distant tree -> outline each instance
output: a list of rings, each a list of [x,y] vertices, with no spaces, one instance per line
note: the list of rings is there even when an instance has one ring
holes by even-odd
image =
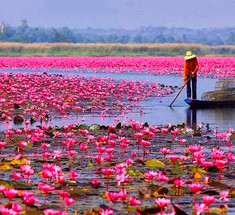
[[[228,39],[227,38],[227,43],[230,45],[235,45],[235,33],[233,32],[229,32]]]
[[[130,38],[129,35],[124,35],[120,37],[119,38],[117,41],[119,43],[128,43]]]
[[[58,32],[55,28],[52,28],[50,33],[49,36],[49,42],[68,42],[66,37],[62,32]]]
[[[75,43],[76,41],[76,39],[74,33],[67,27],[63,27],[61,32],[65,37],[67,42],[70,42]]]
[[[136,43],[143,43],[143,36],[141,35],[137,35],[133,38],[133,42]]]
[[[159,35],[155,38],[155,42],[160,43],[165,43],[166,41],[166,39],[164,35],[161,34]]]
[[[200,38],[195,41],[197,43],[205,45],[209,45],[209,42],[207,38],[205,37],[201,38]]]
[[[169,43],[175,43],[176,41],[174,37],[172,35],[171,37],[169,37],[165,40]]]
[[[109,35],[108,35],[106,39],[107,43],[117,43],[118,37],[116,34],[111,34]]]
[[[76,34],[75,35],[75,41],[76,43],[80,43],[84,42],[84,40],[83,36],[79,33],[78,33]]]
[[[14,29],[8,24],[3,23],[3,27],[4,26],[2,31],[0,35],[0,40],[6,42],[10,41],[11,39],[16,33],[15,29]]]
[[[28,30],[28,27],[29,29],[28,23],[26,19],[23,19],[21,22],[21,24],[18,28],[20,32],[24,32]]]
[[[184,33],[182,37],[182,42],[185,43],[189,42],[188,41],[188,39],[186,35]]]

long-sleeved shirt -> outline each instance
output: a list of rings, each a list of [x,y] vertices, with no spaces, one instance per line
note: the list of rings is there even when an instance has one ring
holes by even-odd
[[[187,78],[187,76],[190,76],[195,77],[199,67],[198,64],[197,58],[196,57],[191,60],[185,60],[184,65],[184,76],[183,74],[184,83],[186,82]]]

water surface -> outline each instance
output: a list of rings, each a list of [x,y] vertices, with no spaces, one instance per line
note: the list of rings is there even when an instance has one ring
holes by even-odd
[[[152,98],[144,101],[139,102],[137,110],[136,110],[125,115],[118,116],[121,122],[123,121],[128,123],[131,118],[141,122],[147,122],[154,125],[163,125],[167,123],[175,124],[184,123],[190,124],[195,123],[209,123],[210,128],[214,129],[218,127],[221,130],[226,130],[231,127],[235,128],[235,109],[231,107],[225,108],[203,109],[199,109],[192,112],[184,101],[186,94],[185,89],[170,109],[169,105],[178,92],[177,88],[175,93],[157,100]],[[154,81],[158,83],[170,86],[183,86],[182,77],[167,75],[158,76],[147,74],[122,73],[118,74],[112,73],[105,73],[101,72],[99,73],[90,71],[78,70],[65,71],[57,69],[46,70],[46,72],[51,74],[72,75],[81,75],[87,78],[95,76],[98,77],[111,77],[115,79],[121,79],[137,81]],[[79,123],[92,124],[96,123],[101,124],[115,124],[114,117],[101,117],[90,113],[92,114],[86,114],[78,117],[73,115],[68,118],[59,118],[53,119],[50,123],[53,125],[61,126],[73,123],[77,124]],[[216,80],[209,78],[202,78],[198,77],[198,98],[200,98],[203,92],[214,90]],[[5,69],[0,71],[21,72],[33,73],[38,72],[45,72],[45,70],[11,69]],[[5,130],[7,124],[1,123],[0,126],[0,130]],[[11,127],[14,126],[11,121],[7,126]],[[143,111],[139,111],[141,108]],[[38,124],[35,123],[34,126]]]

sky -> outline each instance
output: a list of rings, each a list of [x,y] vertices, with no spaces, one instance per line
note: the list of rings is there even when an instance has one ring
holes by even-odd
[[[135,29],[140,27],[153,26],[180,27],[193,28],[193,29],[208,28],[235,27],[235,0],[0,0],[0,22],[8,23],[13,26],[19,26],[22,19],[26,19],[29,25],[35,27],[62,27],[66,26],[70,28],[87,28],[87,27],[108,29],[109,28],[116,28]]]

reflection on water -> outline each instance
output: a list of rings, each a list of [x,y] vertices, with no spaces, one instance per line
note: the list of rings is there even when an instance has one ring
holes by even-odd
[[[116,124],[116,118],[127,123],[130,119],[134,119],[144,123],[145,122],[155,125],[164,125],[167,123],[176,124],[185,123],[190,126],[194,126],[198,123],[208,123],[211,129],[215,129],[217,127],[221,130],[226,130],[231,127],[235,129],[235,108],[222,108],[191,110],[189,109],[187,104],[183,103],[187,92],[183,91],[182,93],[177,99],[172,108],[168,107],[174,98],[178,90],[177,88],[175,93],[169,96],[164,97],[157,101],[155,98],[139,102],[137,109],[132,112],[118,116],[106,117],[101,117],[96,115],[90,114],[78,116],[71,116],[68,118],[57,118],[47,123],[53,126],[56,125],[61,126],[69,124],[79,124],[84,123],[90,125],[95,123],[102,124]],[[115,74],[84,72],[82,70],[78,71],[72,71],[68,72],[54,69],[46,72],[55,74],[72,75],[81,75],[86,77],[90,77],[94,76],[99,77],[111,77],[115,79],[122,79],[138,81],[155,81],[161,84],[176,86],[182,86],[182,77],[170,76],[157,76],[146,74]],[[198,77],[198,91],[199,99],[203,92],[213,90],[215,85],[215,79],[205,78]],[[0,130],[5,130],[6,128],[17,127],[22,127],[22,125],[16,126],[11,122],[6,125],[3,121],[0,125]],[[14,70],[4,69],[3,71],[16,71],[32,73],[45,71],[43,70],[33,70],[20,69]],[[33,126],[39,125],[41,123],[35,123]]]
[[[197,124],[197,109],[195,109],[187,108],[186,111],[186,126],[194,128],[196,128]]]

